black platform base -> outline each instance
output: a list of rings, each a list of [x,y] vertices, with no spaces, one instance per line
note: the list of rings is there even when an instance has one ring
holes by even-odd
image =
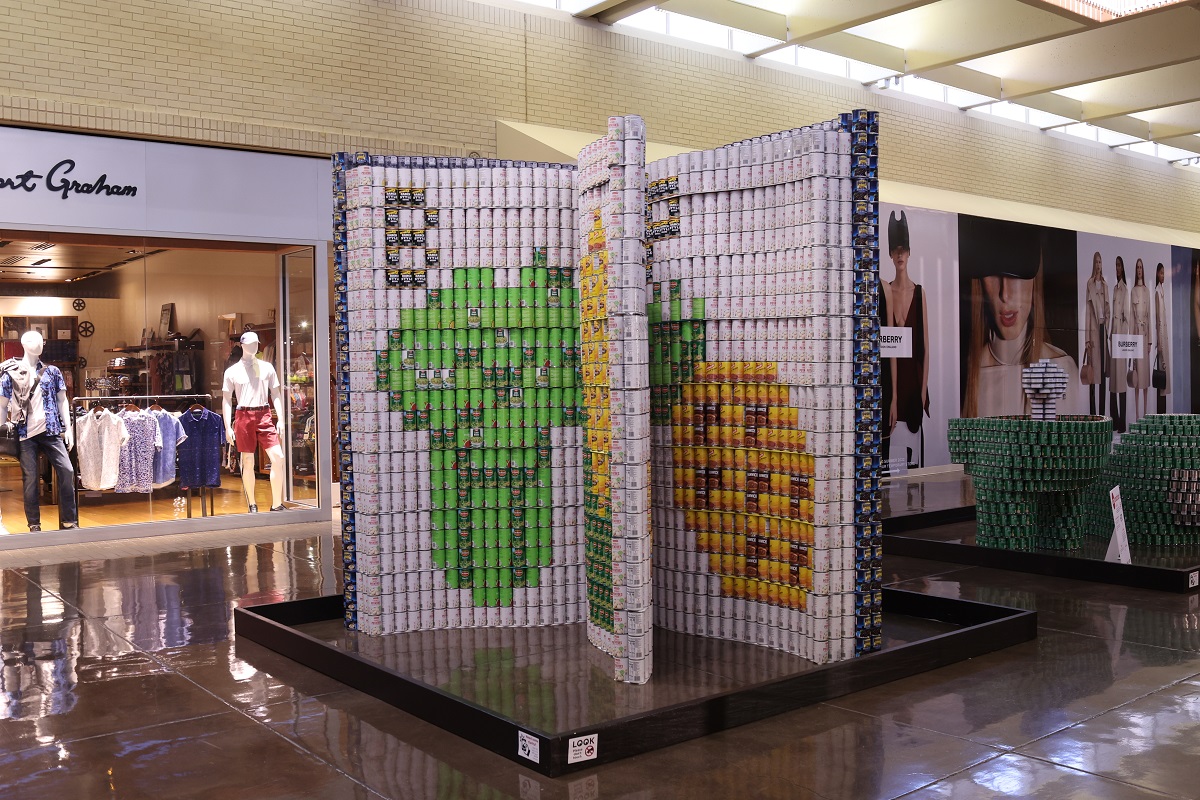
[[[1170,592],[1185,593],[1200,590],[1200,547],[1152,547],[1131,546],[1132,564],[1126,564],[1104,561],[1108,542],[1100,538],[1089,539],[1082,550],[1069,553],[1054,551],[1020,552],[979,546],[975,542],[974,508],[970,508],[970,521],[947,519],[947,513],[916,514],[884,521],[884,554],[920,558],[1065,578]]]
[[[884,589],[885,627],[910,634],[862,658],[821,666],[762,648],[655,630],[656,674],[646,686],[628,686],[597,678],[599,667],[588,668],[589,649],[582,636],[567,633],[571,652],[552,651],[544,666],[573,659],[582,666],[564,670],[555,678],[560,695],[574,696],[583,715],[530,715],[533,696],[514,702],[522,687],[504,686],[497,694],[471,692],[411,665],[419,658],[396,658],[396,652],[418,653],[425,640],[402,641],[422,634],[397,634],[367,642],[355,633],[331,634],[342,615],[342,597],[334,596],[235,609],[236,636],[251,640],[544,775],[554,777],[686,741],[1031,640],[1037,636],[1036,613],[906,591]],[[773,675],[748,682],[725,681],[723,690],[696,693],[687,669],[710,669],[704,658],[729,659],[762,657],[771,663],[759,672]],[[353,651],[358,648],[384,654],[376,659]],[[715,673],[729,663],[712,665]],[[688,659],[699,663],[681,666]]]

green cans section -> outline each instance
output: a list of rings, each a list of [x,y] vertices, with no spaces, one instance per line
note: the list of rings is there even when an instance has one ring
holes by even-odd
[[[1090,522],[1096,530],[1111,530],[1112,522],[1108,493],[1113,486],[1120,486],[1130,543],[1155,546],[1189,545],[1200,543],[1200,529],[1197,525],[1198,502],[1195,487],[1200,468],[1200,415],[1157,414],[1144,417],[1132,425],[1113,449],[1112,457],[1089,497]]]
[[[1111,420],[1105,417],[1061,416],[1055,420],[1037,420],[1026,417],[998,417],[950,420],[949,441],[952,461],[962,463],[975,482],[978,526],[977,541],[981,546],[1015,550],[1074,550],[1080,547],[1091,523],[1087,509],[1090,488],[1108,464],[1112,429]]]
[[[582,621],[584,615],[579,370],[579,318],[575,268],[575,167],[566,165],[486,159],[374,155],[364,152],[334,154],[335,377],[341,492],[346,625],[370,635],[462,627],[547,625]]]

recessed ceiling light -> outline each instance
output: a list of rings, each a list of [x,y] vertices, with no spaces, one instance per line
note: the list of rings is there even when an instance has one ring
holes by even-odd
[[[56,245],[52,243],[43,242],[32,246],[30,249],[37,251],[43,251],[51,249]]]
[[[126,251],[128,255],[129,254],[134,255],[138,254],[139,251],[135,249],[131,249]]]

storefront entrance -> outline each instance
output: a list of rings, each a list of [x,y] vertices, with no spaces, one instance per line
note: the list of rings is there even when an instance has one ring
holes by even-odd
[[[27,437],[14,455],[0,455],[0,512],[7,535],[0,537],[0,548],[330,518],[329,351],[328,308],[326,169],[320,160],[0,128],[0,359],[3,420],[48,413],[47,433],[69,447],[69,466],[54,456],[58,441],[32,448]]]

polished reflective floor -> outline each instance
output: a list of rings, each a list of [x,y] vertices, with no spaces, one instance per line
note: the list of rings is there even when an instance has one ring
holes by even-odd
[[[911,478],[898,478],[885,482],[883,494],[883,513],[885,517],[902,517],[975,505],[972,479],[959,471]],[[1131,564],[1190,571],[1200,565],[1200,545],[1157,546],[1134,543],[1130,545]],[[893,535],[955,544],[976,545],[976,523],[972,520],[898,532]],[[1037,550],[1033,552],[1059,556],[1064,555],[1082,559],[1105,560],[1112,529],[1084,537],[1082,547],[1075,551]]]
[[[1191,570],[1200,566],[1200,544],[1165,546],[1130,544],[1130,563],[1135,565],[1160,567],[1178,570]],[[939,542],[977,546],[977,528],[975,520],[970,520],[897,533],[896,536]],[[1112,531],[1096,530],[1094,535],[1084,537],[1082,546],[1075,550],[1034,549],[1030,552],[1042,554],[1103,561],[1106,556]]]
[[[24,567],[6,553],[0,580],[0,797],[32,798],[520,798],[954,798],[1021,797],[1076,798],[1200,797],[1200,604],[1196,595],[1171,595],[895,557],[885,559],[887,581],[902,588],[1039,610],[1041,630],[1037,641],[556,781],[542,777],[246,641],[233,645],[231,611],[236,606],[329,594],[339,590],[331,530],[306,525],[256,544],[246,530],[190,538],[188,549],[156,553],[154,541],[87,546],[74,560]],[[507,670],[457,654],[454,669],[463,685],[504,693]],[[541,691],[537,671],[527,668],[512,703],[566,706],[571,698]],[[430,669],[446,670],[435,648]],[[539,661],[515,652],[512,663]]]
[[[892,478],[884,482],[882,496],[884,517],[899,517],[971,506],[976,504],[972,480],[959,469],[952,470],[922,476]]]
[[[296,629],[335,647],[358,655],[412,681],[423,683],[543,734],[560,735],[732,691],[821,670],[814,662],[777,650],[746,643],[684,634],[662,629],[655,629],[653,679],[643,686],[610,680],[612,659],[588,643],[585,625],[577,624],[532,628],[484,628],[430,631],[374,636],[346,630],[340,619],[297,625]],[[960,625],[884,612],[884,651],[960,629]]]

